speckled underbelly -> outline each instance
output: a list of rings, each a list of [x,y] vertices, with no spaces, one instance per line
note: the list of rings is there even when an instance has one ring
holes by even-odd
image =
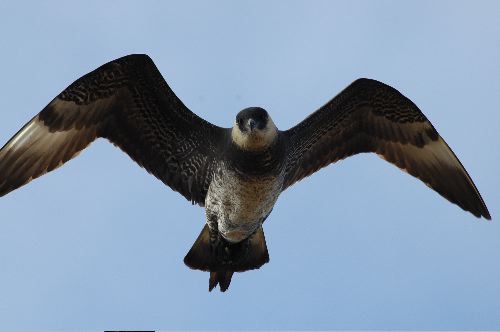
[[[243,178],[230,171],[226,171],[214,178],[210,186],[205,203],[207,222],[211,228],[217,227],[219,231],[228,241],[235,242],[240,242],[248,237],[260,226],[264,219],[271,211],[281,191],[282,178],[273,177]]]

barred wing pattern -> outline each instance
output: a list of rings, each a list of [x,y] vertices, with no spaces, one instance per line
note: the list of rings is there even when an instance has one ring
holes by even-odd
[[[451,202],[479,217],[491,218],[486,206],[471,178],[455,155],[431,124],[414,103],[393,88],[378,81],[367,79],[358,79],[329,102],[296,126],[282,133],[289,142],[290,147],[286,170],[286,177],[283,190],[301,179],[334,162],[355,154],[365,152],[375,152],[381,157],[419,179]]]
[[[173,93],[148,55],[129,55],[108,63],[75,81],[17,133],[0,151],[0,197],[34,179],[58,167],[76,155],[98,137],[106,138],[119,147],[141,166],[192,202],[203,205],[211,178],[219,143],[227,134],[227,130],[210,124],[190,111]]]

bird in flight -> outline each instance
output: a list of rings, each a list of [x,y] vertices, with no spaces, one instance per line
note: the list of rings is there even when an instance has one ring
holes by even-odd
[[[10,139],[0,151],[0,197],[69,161],[98,137],[105,138],[121,149],[142,167],[193,203],[205,207],[206,223],[184,260],[188,267],[210,272],[209,291],[219,284],[221,292],[227,290],[234,273],[259,268],[270,260],[262,226],[281,193],[295,183],[334,162],[359,153],[372,152],[419,179],[451,202],[478,217],[491,218],[487,208],[471,178],[450,148],[415,104],[392,87],[378,81],[364,78],[355,81],[327,103],[294,127],[284,131],[278,130],[266,110],[259,107],[246,108],[237,114],[232,128],[220,128],[193,114],[174,94],[148,55],[129,55],[108,63],[85,75],[70,85]]]

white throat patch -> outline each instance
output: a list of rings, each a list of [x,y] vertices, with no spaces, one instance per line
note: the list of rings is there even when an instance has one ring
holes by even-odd
[[[278,134],[278,130],[271,118],[269,116],[267,124],[265,128],[261,130],[257,129],[251,132],[242,132],[239,128],[237,123],[235,122],[233,126],[231,134],[233,142],[243,150],[250,150],[255,151],[264,149],[271,145],[275,140]]]

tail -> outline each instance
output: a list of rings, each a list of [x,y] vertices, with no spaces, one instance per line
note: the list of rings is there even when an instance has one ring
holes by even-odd
[[[259,268],[264,264],[269,262],[269,256],[262,227],[260,227],[248,238],[238,243],[231,243],[224,239],[216,230],[211,230],[206,224],[199,236],[184,259],[184,263],[191,268],[210,272],[209,287],[209,292],[219,284],[222,292],[226,291],[230,284],[232,276],[234,272],[241,272]]]

